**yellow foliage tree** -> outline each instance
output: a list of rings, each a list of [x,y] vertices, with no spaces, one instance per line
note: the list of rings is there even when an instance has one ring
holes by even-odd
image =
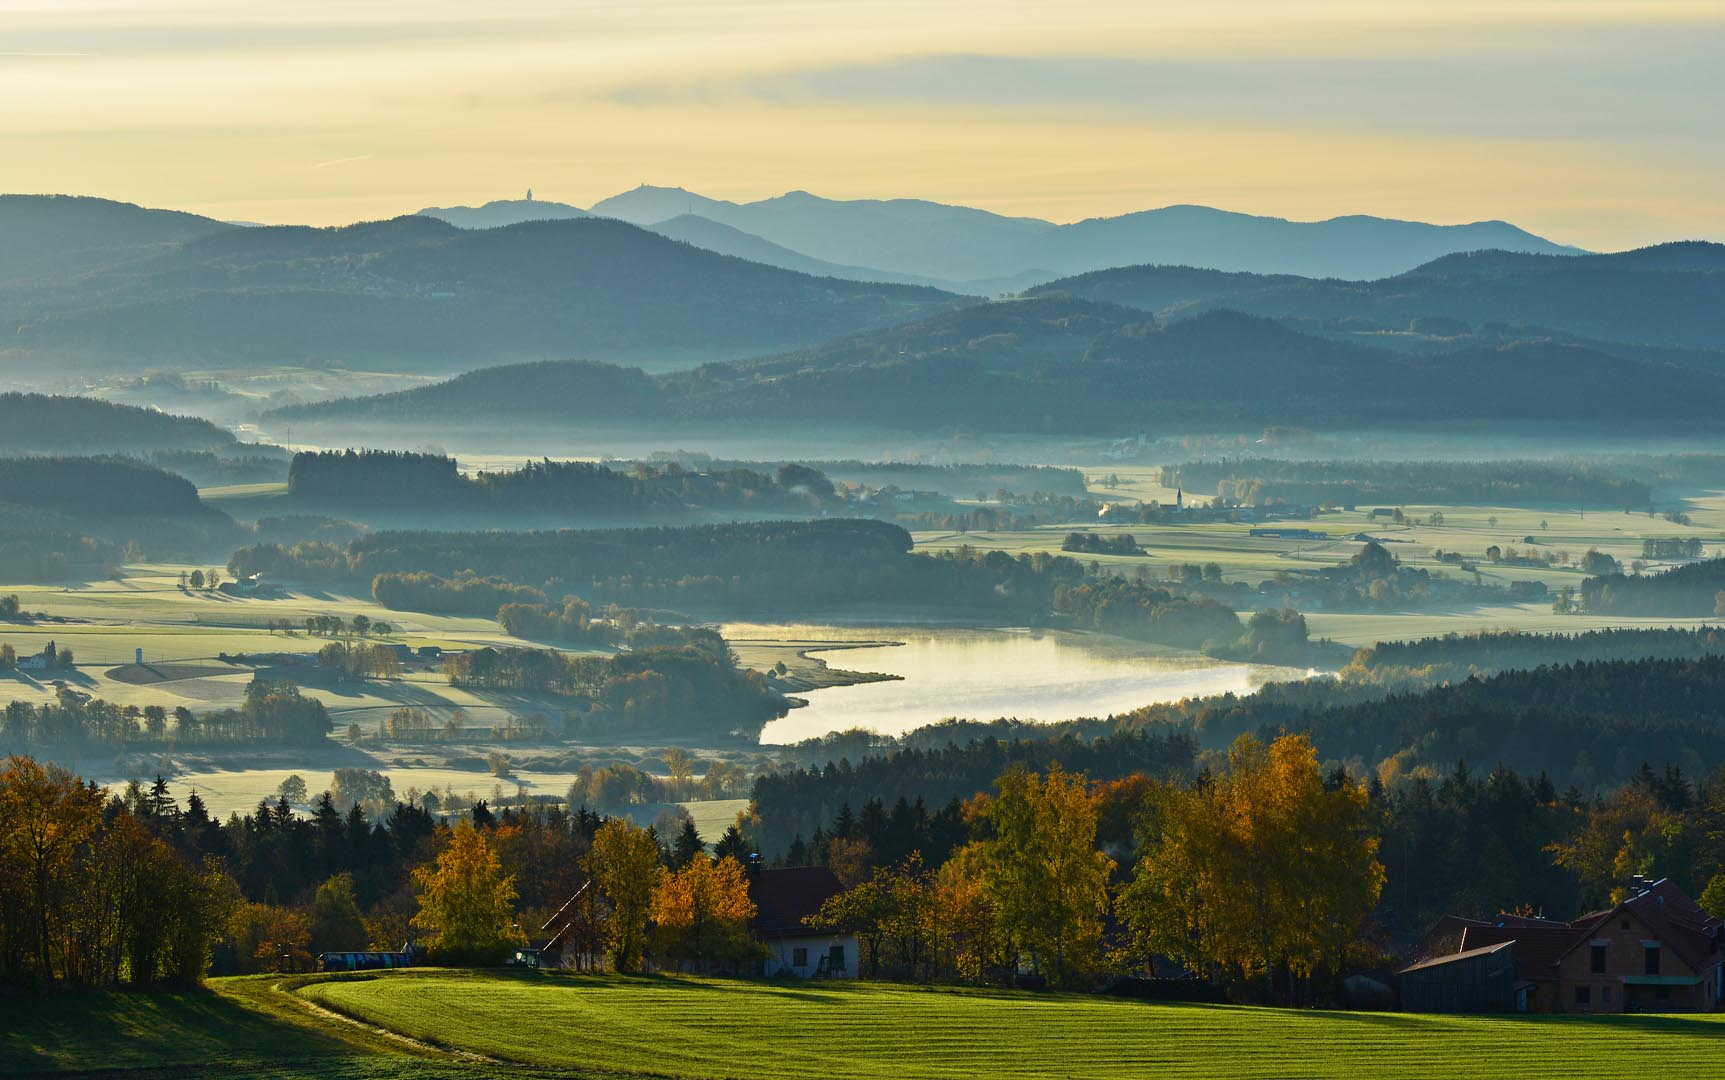
[[[1326,789],[1313,746],[1305,736],[1283,736],[1267,746],[1244,735],[1230,748],[1227,773],[1190,788],[1165,787],[1149,796],[1135,877],[1119,896],[1118,909],[1131,934],[1134,952],[1172,956],[1193,968],[1227,972],[1247,980],[1262,979],[1273,995],[1281,973],[1303,982],[1320,970],[1337,972],[1382,887],[1385,872],[1376,857],[1378,842],[1368,828],[1365,792],[1354,784]]]
[[[999,929],[1015,951],[1055,985],[1065,985],[1092,967],[1099,952],[1101,918],[1108,908],[1108,881],[1115,862],[1096,848],[1099,802],[1082,775],[1068,775],[1054,764],[1045,776],[1015,768],[997,780],[998,794],[979,807],[994,836],[972,844],[980,882],[997,915]]]
[[[652,908],[654,892],[664,872],[657,843],[646,830],[623,818],[611,818],[597,830],[588,857],[588,871],[611,907],[605,930],[606,948],[615,971],[627,973],[640,970],[647,942],[647,920]]]
[[[433,863],[416,868],[413,877],[418,888],[421,909],[411,924],[432,934],[427,944],[435,956],[447,962],[494,963],[501,959],[508,949],[525,941],[514,925],[514,905],[516,894],[513,875],[504,875],[499,859],[486,835],[463,818],[450,833],[449,843]]]
[[[747,874],[737,859],[729,855],[715,863],[704,856],[698,856],[678,872],[664,875],[652,894],[652,917],[658,938],[658,950],[665,955],[692,961],[703,972],[712,960],[742,960],[752,951],[748,924],[757,912],[749,893]]]

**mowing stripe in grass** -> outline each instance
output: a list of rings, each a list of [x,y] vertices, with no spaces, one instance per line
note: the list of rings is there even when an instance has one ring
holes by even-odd
[[[1674,1071],[1710,1072],[1725,1049],[1725,1022],[1717,1017],[1460,1017],[1143,1003],[1078,995],[1043,995],[871,985],[790,985],[679,978],[630,979],[419,971],[358,982],[314,983],[298,991],[311,999],[401,1033],[507,1060],[542,1065],[709,1078],[864,1080],[891,1077],[1112,1077],[1149,1074],[1197,1080],[1268,1075],[1311,1080],[1370,1072],[1375,1080],[1403,1077],[1505,1078],[1598,1075],[1632,1071],[1651,1059]]]

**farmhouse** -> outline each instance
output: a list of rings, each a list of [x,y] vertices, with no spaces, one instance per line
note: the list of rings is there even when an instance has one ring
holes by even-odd
[[[231,581],[225,581],[216,587],[218,591],[228,595],[243,597],[252,597],[261,596],[271,591],[266,585],[261,573],[249,573]]]
[[[1639,875],[1631,879],[1627,898],[1612,908],[1592,912],[1570,922],[1502,916],[1492,922],[1449,918],[1439,925],[1455,944],[1400,970],[1403,1006],[1415,1011],[1646,1012],[1714,1011],[1725,1001],[1725,923],[1703,911],[1670,880],[1649,881]]]
[[[749,862],[749,891],[758,912],[751,927],[757,939],[765,946],[767,953],[763,973],[768,976],[785,975],[812,977],[856,978],[859,941],[849,932],[811,929],[806,923],[807,917],[814,915],[825,901],[843,891],[843,885],[827,867],[761,868],[757,855]]]
[[[27,657],[20,658],[17,662],[18,669],[24,671],[44,671],[59,667],[59,659],[56,644],[50,640],[41,652]]]

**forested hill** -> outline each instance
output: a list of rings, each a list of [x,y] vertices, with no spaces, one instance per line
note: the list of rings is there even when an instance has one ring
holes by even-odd
[[[236,363],[332,361],[410,368],[463,368],[504,361],[588,355],[669,365],[769,353],[922,317],[966,302],[932,288],[820,278],[717,254],[615,220],[587,219],[530,222],[499,229],[465,231],[429,217],[411,216],[339,228],[233,228],[189,239],[151,258],[95,267],[79,277],[44,286],[0,288],[0,321],[18,329],[10,343],[24,363],[59,359],[120,365],[144,363],[162,355]]]
[[[0,453],[97,453],[224,449],[237,444],[234,434],[203,419],[170,415],[154,410],[92,398],[9,392],[0,394]]]
[[[135,516],[202,516],[213,513],[201,503],[196,487],[180,476],[130,459],[109,457],[0,457],[0,505],[69,515],[74,518],[99,520]]]
[[[190,240],[234,227],[189,213],[144,208],[132,204],[96,198],[56,195],[0,195],[0,288],[13,283],[30,286],[95,267],[116,265],[171,249]]]
[[[1444,256],[1398,276],[1372,281],[1346,281],[1220,273],[1179,266],[1138,266],[1098,271],[1037,286],[1026,295],[1080,297],[1170,314],[1221,308],[1360,331],[1407,331],[1416,320],[1437,318],[1458,325],[1450,335],[1493,323],[1547,328],[1606,341],[1716,349],[1725,341],[1725,245],[1685,241],[1615,254],[1561,256],[1490,251]]]
[[[1690,369],[1569,343],[1535,340],[1426,353],[1394,351],[1300,332],[1266,318],[1219,310],[1164,325],[1124,308],[1059,296],[987,304],[781,356],[662,376],[575,362],[502,368],[477,372],[450,383],[379,397],[295,407],[265,415],[274,421],[371,418],[452,423],[478,416],[508,416],[516,422],[562,423],[574,417],[626,424],[650,419],[698,420],[714,426],[740,422],[854,424],[933,430],[961,427],[1000,432],[1129,435],[1156,421],[1229,428],[1242,424],[1320,424],[1338,428],[1480,420],[1563,420],[1631,430],[1678,421],[1715,428],[1725,422],[1725,371]]]
[[[1476,677],[1403,693],[1386,694],[1381,686],[1367,682],[1316,680],[1268,685],[1250,696],[1228,695],[1145,707],[1114,719],[1097,730],[1140,730],[1190,732],[1205,749],[1223,749],[1241,734],[1308,733],[1325,762],[1346,763],[1357,775],[1372,774],[1391,787],[1411,777],[1443,775],[1462,760],[1483,771],[1499,764],[1530,776],[1544,772],[1560,788],[1573,785],[1585,793],[1629,780],[1643,763],[1676,763],[1689,775],[1700,776],[1725,763],[1725,731],[1717,720],[1719,696],[1725,692],[1725,654],[1708,651],[1700,639],[1625,637],[1615,644],[1603,638],[1555,638],[1529,651],[1582,657],[1602,647],[1621,648],[1623,656],[1652,647],[1667,650],[1666,656],[1635,659],[1588,660]]]
[[[1725,614],[1725,558],[1715,558],[1681,565],[1662,572],[1650,574],[1611,573],[1586,579],[1581,586],[1581,603],[1588,613],[1665,617],[1700,617]]]

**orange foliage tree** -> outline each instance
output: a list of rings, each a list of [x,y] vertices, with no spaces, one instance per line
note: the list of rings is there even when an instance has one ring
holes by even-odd
[[[663,955],[691,961],[698,970],[707,971],[712,961],[741,961],[753,951],[748,925],[756,913],[743,866],[729,855],[715,862],[699,855],[681,870],[663,876],[653,892],[652,911],[658,950]]]

